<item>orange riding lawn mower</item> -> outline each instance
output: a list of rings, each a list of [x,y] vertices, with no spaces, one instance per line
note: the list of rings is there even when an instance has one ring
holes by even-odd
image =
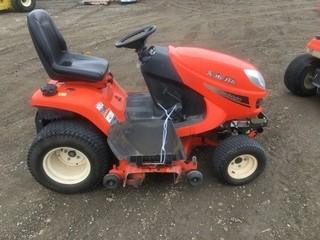
[[[261,105],[267,94],[264,79],[258,70],[251,64],[224,54],[200,48],[146,45],[146,40],[157,30],[154,25],[144,27],[129,34],[116,42],[115,47],[132,49],[136,52],[141,72],[149,91],[145,92],[127,92],[119,84],[110,70],[108,61],[101,58],[74,53],[68,50],[66,42],[47,12],[43,10],[34,10],[28,16],[27,20],[30,33],[37,52],[42,63],[50,78],[47,83],[33,94],[30,104],[37,109],[35,120],[37,134],[30,148],[28,156],[28,167],[35,179],[45,187],[61,193],[75,193],[89,190],[102,183],[108,189],[114,189],[125,185],[140,186],[147,175],[152,173],[173,175],[175,184],[185,179],[193,186],[199,186],[203,181],[203,173],[197,168],[201,162],[193,153],[193,149],[203,146],[215,148],[212,158],[212,170],[222,182],[234,185],[241,185],[251,182],[264,170],[267,159],[264,149],[254,138],[261,132],[268,122]]]
[[[12,10],[20,12],[29,12],[33,10],[35,8],[36,4],[36,0],[0,0],[0,11],[3,10]]]

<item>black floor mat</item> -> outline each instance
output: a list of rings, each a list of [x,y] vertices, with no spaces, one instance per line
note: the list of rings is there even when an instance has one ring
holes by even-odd
[[[155,119],[160,119],[164,116],[164,112],[160,109],[156,107],[149,93],[130,93],[127,100],[126,114],[128,119],[131,120]]]

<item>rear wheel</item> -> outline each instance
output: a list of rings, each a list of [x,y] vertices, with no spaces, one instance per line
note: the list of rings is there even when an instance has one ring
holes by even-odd
[[[31,173],[38,182],[48,188],[61,193],[73,193],[86,191],[91,189],[101,182],[103,176],[107,173],[111,159],[111,155],[109,151],[105,137],[96,129],[92,126],[84,122],[75,120],[61,120],[52,122],[45,126],[39,133],[33,143],[29,151],[28,160],[28,166]]]
[[[12,5],[14,10],[22,12],[29,12],[33,10],[34,9],[36,4],[36,0],[11,0]]]
[[[284,82],[287,88],[294,94],[300,96],[312,96],[316,94],[316,87],[312,83],[317,73],[316,69],[320,67],[320,59],[316,58],[309,54],[304,54],[295,58],[289,65],[286,70],[284,78]]]
[[[213,162],[215,173],[222,182],[227,183],[233,185],[242,185],[250,182],[260,175],[264,169],[266,164],[266,158],[265,153],[263,149],[259,143],[252,139],[244,135],[240,135],[236,136],[232,136],[220,142],[218,146],[215,150],[213,157]]]

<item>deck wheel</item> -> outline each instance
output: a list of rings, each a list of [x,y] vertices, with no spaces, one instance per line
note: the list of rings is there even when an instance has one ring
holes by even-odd
[[[193,171],[188,172],[186,176],[188,181],[190,185],[196,187],[202,185],[203,181],[203,175],[200,171],[196,170],[191,170]]]
[[[121,181],[119,177],[117,175],[113,174],[108,174],[104,176],[103,181],[103,185],[106,189],[111,190],[117,189],[121,185]]]

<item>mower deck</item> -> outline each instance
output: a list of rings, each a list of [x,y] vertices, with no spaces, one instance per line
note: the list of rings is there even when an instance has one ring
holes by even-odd
[[[113,168],[106,177],[111,176],[116,176],[119,180],[120,183],[121,181],[124,188],[127,184],[128,185],[136,187],[140,186],[145,178],[146,174],[150,173],[167,174],[173,174],[174,178],[174,183],[176,184],[181,181],[183,175],[186,173],[197,170],[197,161],[187,161],[181,160],[173,161],[172,164],[159,166],[160,165],[152,165],[138,166],[125,160],[120,160],[118,166],[114,166]],[[108,184],[103,184],[107,187],[108,187]]]
[[[117,123],[111,128],[108,139],[109,146],[118,159],[121,159],[118,164],[114,165],[111,171],[105,176],[104,185],[111,188],[122,183],[123,186],[130,185],[137,187],[143,182],[146,174],[151,173],[160,173],[173,174],[175,183],[179,182],[182,175],[190,171],[197,169],[197,161],[187,161],[181,141],[176,132],[172,122],[168,120],[166,130],[167,132],[165,142],[165,151],[159,146],[162,146],[164,126],[165,122],[164,120],[150,118],[139,120],[129,120],[123,123]],[[135,111],[144,116],[152,113],[149,108],[145,107],[146,111]],[[135,102],[133,97],[129,108],[136,108],[139,101]],[[139,100],[144,99],[138,96]]]

